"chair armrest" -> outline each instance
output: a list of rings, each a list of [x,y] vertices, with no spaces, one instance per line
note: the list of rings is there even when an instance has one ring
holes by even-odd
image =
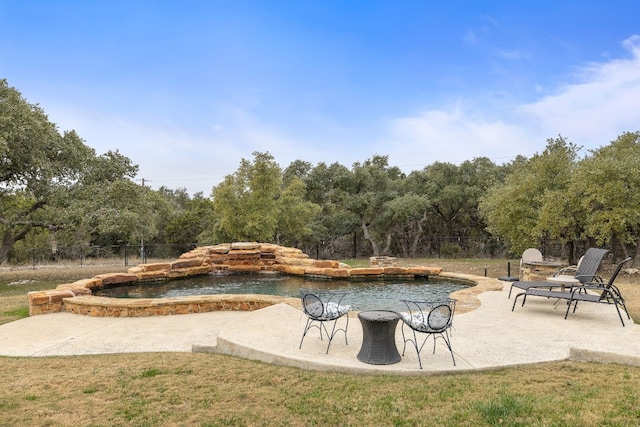
[[[577,266],[573,265],[571,266],[565,267],[560,269],[555,272],[554,271],[553,277],[563,275],[575,275],[575,274],[577,270]]]
[[[577,275],[574,277],[582,282],[584,279],[583,283],[587,284],[588,283],[598,283],[602,284],[603,280],[600,276],[596,275]]]

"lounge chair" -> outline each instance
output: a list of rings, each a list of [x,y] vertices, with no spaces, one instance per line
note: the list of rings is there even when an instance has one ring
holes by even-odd
[[[308,331],[313,327],[317,327],[320,332],[320,339],[323,340],[323,329],[328,339],[328,343],[326,353],[328,354],[331,343],[336,333],[342,331],[345,335],[345,342],[348,346],[347,337],[347,332],[349,321],[348,313],[351,309],[351,305],[343,305],[342,300],[347,294],[343,292],[335,292],[301,289],[300,291],[303,311],[308,316],[299,347],[300,349]],[[338,321],[342,316],[346,316],[346,323],[344,327],[336,329]],[[326,325],[333,323],[331,332],[330,334]]]
[[[420,370],[422,367],[420,353],[426,342],[429,337],[433,336],[434,344],[433,351],[435,354],[436,339],[441,338],[450,351],[454,366],[456,365],[448,331],[451,327],[455,308],[456,300],[450,298],[437,301],[416,301],[402,300],[408,308],[408,312],[401,312],[400,315],[403,322],[401,329],[404,343],[402,355],[404,356],[407,342],[411,342],[417,353]],[[417,333],[427,334],[422,343],[423,344],[419,344]],[[413,337],[406,338],[405,333],[405,326],[411,330]]]
[[[629,320],[630,318],[624,300],[617,286],[613,285],[615,280],[624,265],[633,258],[629,257],[618,264],[607,283],[596,281],[574,286],[568,291],[561,291],[550,289],[532,287],[515,296],[512,311],[514,310],[517,301],[520,296],[523,296],[522,306],[524,306],[527,296],[537,296],[562,300],[567,300],[567,309],[565,315],[566,320],[572,305],[574,313],[580,301],[597,303],[612,304],[616,307],[616,309],[623,326],[625,326],[619,307],[623,308]]]
[[[509,293],[508,298],[510,298],[513,288],[518,288],[526,291],[528,288],[542,288],[550,290],[557,288],[565,289],[574,285],[584,284],[598,280],[597,271],[605,255],[608,253],[608,249],[594,248],[589,248],[585,253],[581,260],[580,264],[577,268],[573,277],[563,281],[557,277],[546,281],[517,281],[512,283]]]

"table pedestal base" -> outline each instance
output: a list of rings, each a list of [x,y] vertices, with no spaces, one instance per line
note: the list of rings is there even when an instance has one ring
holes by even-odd
[[[402,359],[397,349],[395,341],[395,332],[398,321],[400,317],[398,313],[380,310],[376,311],[362,312],[358,314],[363,330],[363,340],[361,348],[357,356],[357,359],[365,363],[381,365],[397,363]]]

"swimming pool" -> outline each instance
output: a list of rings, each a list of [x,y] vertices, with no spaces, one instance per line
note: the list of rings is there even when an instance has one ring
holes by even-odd
[[[347,293],[342,303],[351,304],[355,310],[361,311],[379,309],[399,311],[406,308],[401,299],[418,300],[436,300],[446,298],[453,292],[470,285],[431,278],[371,280],[330,280],[270,273],[271,274],[211,274],[192,278],[122,285],[108,289],[94,290],[93,295],[120,298],[163,298],[199,295],[234,294],[250,294],[298,297],[300,288],[307,288],[323,290],[339,290]]]

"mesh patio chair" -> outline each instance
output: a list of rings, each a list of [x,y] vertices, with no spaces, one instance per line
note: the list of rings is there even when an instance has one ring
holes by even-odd
[[[402,327],[402,335],[404,343],[402,355],[404,356],[406,348],[407,342],[411,342],[417,353],[420,370],[422,367],[420,353],[426,342],[429,337],[433,337],[434,344],[433,349],[433,353],[435,353],[437,338],[441,338],[450,351],[454,366],[456,365],[448,331],[452,326],[453,317],[455,310],[456,300],[449,298],[444,300],[434,301],[416,301],[402,300],[407,307],[408,311],[399,313],[403,322]],[[424,334],[426,335],[421,344],[417,334]],[[411,332],[404,333],[407,327]]]
[[[348,294],[343,292],[334,292],[305,289],[301,289],[302,308],[307,317],[306,323],[300,343],[299,347],[300,349],[305,337],[310,329],[315,327],[319,329],[320,333],[320,339],[323,340],[323,331],[328,339],[328,343],[326,353],[328,354],[331,343],[335,335],[340,331],[344,332],[345,338],[345,344],[348,345],[347,338],[347,332],[349,321],[348,313],[351,309],[351,305],[342,305],[342,299]],[[337,328],[338,320],[345,315],[346,321],[344,327]],[[330,324],[331,331],[330,333],[327,324]]]
[[[561,288],[570,287],[574,285],[578,285],[598,280],[597,272],[605,255],[609,252],[607,249],[595,248],[589,248],[581,259],[580,263],[575,271],[575,275],[572,278],[563,280],[558,276],[550,278],[546,281],[519,281],[513,282],[509,291],[508,298],[510,298],[513,288],[518,288],[525,291],[530,288],[542,288],[550,290],[557,288]]]

